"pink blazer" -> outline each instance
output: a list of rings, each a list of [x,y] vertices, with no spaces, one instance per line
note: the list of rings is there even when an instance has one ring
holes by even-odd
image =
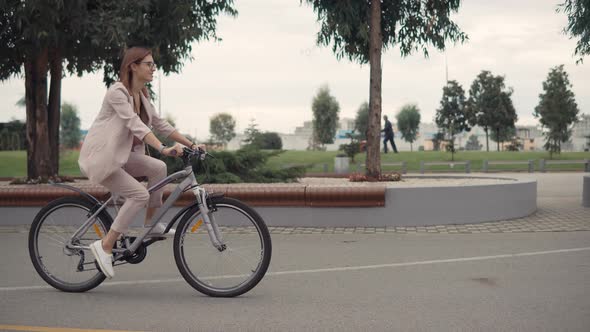
[[[78,163],[82,172],[94,183],[100,183],[118,169],[126,164],[130,155],[134,136],[142,140],[153,129],[166,137],[176,130],[166,121],[158,117],[154,107],[147,98],[140,94],[142,103],[147,112],[149,122],[145,125],[140,118],[134,111],[134,100],[122,83],[116,82],[108,90],[104,98],[101,110],[94,121],[86,136],[81,149]]]

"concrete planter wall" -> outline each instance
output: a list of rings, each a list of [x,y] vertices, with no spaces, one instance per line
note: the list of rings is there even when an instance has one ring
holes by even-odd
[[[407,187],[399,186],[387,188],[385,207],[360,208],[356,207],[344,208],[324,208],[304,207],[282,208],[262,207],[256,208],[269,225],[276,226],[330,227],[352,227],[417,226],[477,223],[512,219],[525,217],[535,212],[537,208],[537,180],[516,180],[508,179],[509,181],[496,184],[453,186],[441,186]]]

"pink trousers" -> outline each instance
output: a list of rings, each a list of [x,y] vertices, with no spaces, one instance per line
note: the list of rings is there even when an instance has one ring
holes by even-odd
[[[134,177],[146,176],[148,179],[148,188],[152,186],[167,176],[167,169],[166,164],[162,161],[145,155],[143,151],[132,151],[128,161],[123,167],[112,174],[104,180],[101,184],[111,192],[116,194],[125,198],[125,202],[120,209],[111,227],[115,232],[126,233],[137,214],[145,207],[162,207],[162,198],[164,187],[150,194],[144,185],[137,181]]]

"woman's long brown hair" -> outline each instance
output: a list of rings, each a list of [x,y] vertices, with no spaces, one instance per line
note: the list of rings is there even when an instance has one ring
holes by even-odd
[[[120,69],[119,75],[119,79],[121,83],[125,86],[131,96],[132,92],[133,73],[131,69],[131,64],[139,62],[147,56],[152,54],[152,51],[150,49],[143,47],[132,47],[125,50]],[[149,98],[147,89],[144,85],[141,90],[146,98]]]

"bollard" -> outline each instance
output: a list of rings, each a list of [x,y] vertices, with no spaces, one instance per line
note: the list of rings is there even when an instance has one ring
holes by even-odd
[[[528,171],[529,173],[533,173],[534,171],[534,162],[533,160],[529,160],[528,163]]]
[[[539,162],[539,171],[541,172],[545,172],[545,159],[540,159]]]
[[[402,174],[406,174],[407,172],[407,165],[406,161],[402,161]]]
[[[483,172],[487,173],[488,171],[488,160],[483,160],[482,169]]]
[[[582,206],[586,207],[590,207],[590,176],[584,176],[583,185],[582,205]]]
[[[424,174],[424,161],[420,161],[420,173],[423,174]]]
[[[471,173],[471,164],[470,160],[467,160],[466,163],[465,167],[466,173]]]

